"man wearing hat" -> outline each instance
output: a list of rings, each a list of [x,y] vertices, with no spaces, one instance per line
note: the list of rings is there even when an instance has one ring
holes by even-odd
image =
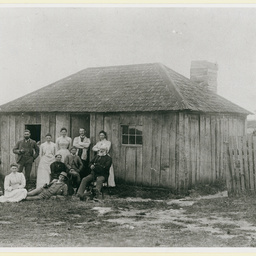
[[[101,194],[101,190],[103,186],[103,183],[108,180],[109,172],[112,163],[112,159],[107,153],[107,149],[104,145],[99,148],[98,154],[92,159],[92,160],[89,165],[89,166],[91,170],[91,174],[82,179],[81,183],[77,192],[77,196],[82,200],[86,197],[86,193],[85,192],[88,187],[92,181],[96,181],[96,185],[95,192],[96,198],[100,196]]]
[[[46,184],[42,187],[31,191],[27,194],[26,200],[32,200],[49,199],[50,197],[57,196],[61,198],[68,195],[68,188],[66,183],[65,182],[67,179],[67,173],[65,172],[61,172],[58,179],[54,179],[53,181],[48,184]]]

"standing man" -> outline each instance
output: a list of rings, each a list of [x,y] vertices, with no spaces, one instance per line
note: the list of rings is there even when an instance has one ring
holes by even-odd
[[[84,128],[80,128],[79,131],[80,136],[74,138],[73,145],[73,146],[77,148],[77,154],[80,158],[81,159],[83,164],[83,168],[81,172],[80,173],[81,178],[85,177],[90,174],[90,170],[88,167],[88,155],[87,153],[91,142],[89,138],[87,138],[85,134],[86,132]]]
[[[25,173],[26,183],[28,184],[30,180],[30,177],[33,161],[38,157],[39,153],[39,148],[35,141],[29,138],[31,134],[30,131],[26,129],[24,132],[24,139],[17,142],[17,143],[13,149],[13,154],[14,152],[17,156],[16,161],[18,165],[19,163],[19,172],[22,172],[24,167],[25,167]]]

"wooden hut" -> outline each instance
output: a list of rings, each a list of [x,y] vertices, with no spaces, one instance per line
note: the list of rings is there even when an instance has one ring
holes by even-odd
[[[60,127],[67,127],[70,137],[78,136],[79,127],[84,127],[93,144],[97,143],[99,131],[103,129],[107,132],[108,138],[112,143],[112,149],[110,153],[113,159],[116,182],[132,183],[138,185],[167,187],[174,189],[186,189],[198,182],[211,182],[224,176],[223,151],[224,143],[229,135],[244,135],[246,130],[246,118],[249,112],[225,99],[216,93],[217,79],[217,65],[203,61],[192,63],[190,80],[160,63],[105,67],[88,68],[58,81],[43,88],[1,106],[0,111],[0,120],[1,172],[7,174],[9,165],[15,158],[12,149],[16,142],[23,137],[24,128],[29,128],[32,133],[32,137],[38,141],[44,142],[44,135],[49,132],[53,135],[53,141],[59,136]]]

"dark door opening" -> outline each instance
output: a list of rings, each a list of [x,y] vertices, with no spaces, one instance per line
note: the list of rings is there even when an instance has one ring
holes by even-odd
[[[31,139],[36,140],[34,141],[39,142],[41,138],[41,125],[35,124],[37,125],[25,125],[25,129],[31,130],[30,131],[31,135]]]

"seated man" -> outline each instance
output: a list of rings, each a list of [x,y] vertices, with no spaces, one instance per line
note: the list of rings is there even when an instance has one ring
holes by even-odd
[[[33,200],[48,199],[51,197],[55,196],[61,198],[68,195],[68,188],[66,183],[65,182],[66,178],[67,180],[67,173],[63,172],[61,172],[58,179],[59,180],[55,179],[47,185],[46,183],[42,188],[38,188],[27,193],[26,201],[27,200]]]
[[[112,158],[108,155],[107,154],[107,148],[104,146],[99,149],[98,153],[93,159],[90,163],[89,166],[91,170],[91,174],[82,179],[80,186],[77,192],[77,196],[82,200],[86,197],[87,193],[85,193],[86,190],[92,181],[96,181],[96,188],[95,190],[96,198],[100,196],[101,194],[101,190],[103,186],[103,183],[108,180],[109,172],[112,162]]]
[[[68,171],[73,187],[78,188],[81,180],[79,172],[83,169],[83,164],[79,156],[77,155],[76,154],[77,149],[74,147],[73,146],[70,150],[71,154],[67,156],[66,155],[65,161],[64,161],[67,167]]]
[[[53,179],[58,179],[59,176],[61,172],[66,172],[67,168],[65,164],[62,161],[61,163],[62,156],[61,154],[57,154],[56,156],[55,154],[55,162],[53,162],[50,166],[51,173],[50,176],[51,177],[50,181],[55,180]]]

